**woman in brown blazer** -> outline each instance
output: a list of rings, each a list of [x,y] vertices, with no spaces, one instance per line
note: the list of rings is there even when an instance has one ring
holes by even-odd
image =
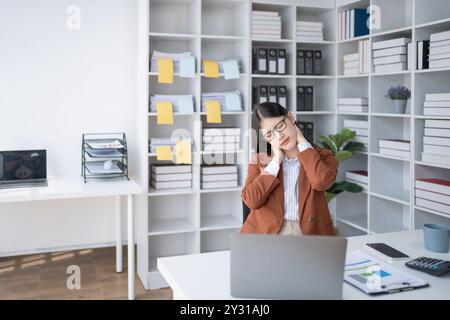
[[[338,170],[338,162],[331,151],[311,145],[304,137],[293,115],[280,105],[275,103],[267,102],[256,106],[253,113],[253,120],[255,127],[260,129],[259,133],[267,143],[267,153],[258,153],[253,156],[248,168],[247,178],[241,195],[244,203],[252,210],[241,229],[241,233],[261,233],[303,235],[335,235],[335,231],[328,207],[325,192],[335,181]]]

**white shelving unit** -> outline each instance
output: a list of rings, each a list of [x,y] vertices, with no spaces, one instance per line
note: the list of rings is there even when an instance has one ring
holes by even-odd
[[[240,89],[243,95],[245,111],[222,113],[223,126],[238,126],[245,130],[251,128],[252,86],[261,84],[286,85],[288,89],[288,108],[301,121],[314,121],[315,142],[319,135],[334,133],[342,128],[344,119],[369,120],[369,150],[341,163],[338,180],[342,180],[346,170],[364,169],[370,173],[368,190],[357,194],[343,193],[329,206],[341,235],[348,236],[404,230],[421,227],[425,222],[449,222],[449,216],[414,206],[414,181],[416,177],[434,176],[450,178],[450,166],[423,163],[420,158],[424,119],[429,118],[422,115],[422,104],[426,93],[450,91],[450,69],[407,71],[392,73],[343,76],[342,55],[357,51],[357,41],[367,39],[371,42],[405,36],[410,36],[413,42],[428,38],[431,32],[450,30],[450,2],[446,0],[281,0],[139,0],[138,57],[138,103],[141,107],[141,121],[136,129],[140,131],[139,177],[141,184],[147,187],[147,194],[137,199],[138,275],[147,289],[163,287],[167,285],[156,270],[156,258],[161,257],[228,249],[228,235],[238,231],[242,223],[241,189],[245,179],[249,155],[255,148],[255,142],[250,135],[242,137],[241,150],[233,154],[239,161],[239,188],[208,190],[200,190],[200,160],[204,154],[201,150],[201,128],[207,126],[204,112],[200,112],[201,92]],[[193,133],[194,144],[193,187],[189,189],[158,191],[148,188],[149,166],[156,161],[155,154],[148,154],[148,137],[168,135],[174,128],[186,128]],[[153,50],[173,52],[191,51],[196,58],[197,66],[195,79],[175,78],[173,85],[158,85],[156,74],[149,73],[149,58]],[[341,9],[377,5],[380,9],[382,27],[366,36],[345,40],[337,40],[337,15]],[[190,93],[194,96],[196,110],[193,115],[174,115],[174,126],[156,126],[156,113],[148,113],[149,96],[153,93],[170,94]],[[285,48],[287,53],[287,75],[252,74],[251,51],[252,47]],[[251,34],[251,9],[279,11],[282,21],[282,40],[255,39]],[[201,72],[202,58],[220,60],[234,57],[241,61],[243,68],[239,80],[206,79]],[[301,48],[323,50],[323,75],[296,75],[296,51]],[[411,88],[412,94],[405,116],[394,114],[383,97],[389,86],[401,83]],[[379,154],[377,141],[381,138],[410,138],[412,151],[410,159],[400,159]],[[320,21],[324,23],[324,41],[313,43],[297,42],[295,36],[296,20]],[[369,97],[369,113],[337,112],[337,98],[342,97],[363,97]],[[296,112],[296,89],[298,85],[314,85],[314,112]]]

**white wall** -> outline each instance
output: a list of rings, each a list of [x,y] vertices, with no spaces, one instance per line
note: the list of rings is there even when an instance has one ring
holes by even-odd
[[[80,176],[80,143],[82,132],[126,132],[130,146],[129,158],[137,155],[136,110],[137,2],[132,0],[0,0],[0,150],[35,148],[47,148],[49,176]],[[0,255],[28,251],[75,246],[102,245],[114,241],[114,199],[54,201],[24,204],[0,205]],[[67,7],[71,5],[77,5],[81,10],[81,29],[76,31],[66,28]]]

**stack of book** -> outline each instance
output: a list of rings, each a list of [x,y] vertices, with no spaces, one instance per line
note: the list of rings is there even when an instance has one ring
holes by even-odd
[[[155,190],[165,189],[188,188],[192,186],[192,165],[181,165],[161,164],[156,165],[151,165],[151,185]]]
[[[358,120],[344,119],[344,127],[352,130],[355,131],[356,135],[354,139],[353,140],[357,142],[360,142],[364,144],[364,148],[363,151],[368,151],[368,120]]]
[[[397,38],[395,39],[385,40],[372,43],[373,57],[374,58],[373,63],[375,67],[375,73],[395,72],[402,71],[407,69],[407,48],[408,44],[412,41],[408,38]]]
[[[381,139],[377,142],[379,142],[379,150],[380,154],[402,158],[409,158],[410,152],[410,141],[406,140],[396,139]]]
[[[201,188],[204,189],[225,188],[238,187],[238,170],[236,165],[202,165],[201,170]]]
[[[240,142],[241,128],[204,128],[202,137],[203,147],[203,151],[214,152],[231,151],[235,151],[239,150]]]
[[[421,179],[416,179],[415,184],[415,201],[416,205],[450,215],[450,181],[446,180],[439,179],[433,178],[425,178]]]
[[[157,112],[157,101],[167,102],[171,102],[172,106],[173,112],[182,113],[187,113],[192,114],[194,111],[194,99],[192,95],[161,95],[157,94],[151,95],[150,102],[150,112]]]
[[[367,35],[369,34],[369,30],[367,26],[367,22],[369,18],[369,15],[366,8],[353,8],[339,12],[338,17],[338,34],[339,40],[344,40]]]
[[[365,190],[369,189],[368,188],[368,172],[364,170],[349,170],[345,172],[345,180],[359,185]]]
[[[424,147],[422,154],[422,161],[432,163],[436,163],[441,164],[450,165],[450,120],[442,120],[426,119],[424,126],[424,135],[423,139]]]
[[[201,105],[203,113],[206,109],[205,105],[207,100],[212,100],[219,101],[221,107],[221,111],[243,111],[241,92],[238,90],[233,90],[235,91],[224,92],[202,93],[201,98]]]
[[[338,101],[338,111],[341,112],[368,112],[368,98],[362,97],[360,98],[339,98]]]
[[[368,40],[362,40],[358,42],[358,52],[344,55],[343,57],[344,69],[344,75],[352,75],[365,74],[369,73],[370,69],[370,49]]]
[[[431,94],[426,94],[425,97],[423,112],[424,115],[443,116],[450,116],[450,93],[435,93]]]
[[[318,42],[323,41],[323,23],[321,22],[298,21],[297,21],[296,28],[296,35],[297,41],[306,42]]]
[[[252,10],[252,34],[254,38],[273,39],[281,39],[281,33],[282,29],[281,24],[281,18],[278,12],[270,11],[260,11]]]
[[[174,153],[177,141],[182,140],[187,140],[191,142],[189,143],[193,143],[191,138],[183,137],[169,137],[167,138],[151,138],[149,144],[149,152],[152,153],[156,153],[156,148],[159,147],[166,146],[170,146],[172,149]]]
[[[450,68],[450,30],[442,32],[430,34],[429,62],[429,68]]]
[[[150,72],[154,72],[158,73],[158,64],[157,62],[158,58],[168,58],[173,60],[173,72],[175,73],[179,73],[180,71],[180,66],[181,64],[185,64],[192,63],[194,66],[194,70],[195,68],[195,59],[193,59],[193,55],[189,52],[177,53],[168,53],[156,51],[153,51],[150,64]]]

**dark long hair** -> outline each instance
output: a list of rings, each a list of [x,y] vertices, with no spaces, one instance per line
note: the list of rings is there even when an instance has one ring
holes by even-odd
[[[252,121],[252,127],[257,130],[256,143],[256,153],[264,152],[271,156],[271,145],[261,136],[259,132],[262,119],[269,118],[274,118],[286,116],[288,115],[288,110],[279,104],[272,102],[265,102],[255,106],[253,110]],[[296,126],[300,128],[300,127],[297,121],[295,121]]]

